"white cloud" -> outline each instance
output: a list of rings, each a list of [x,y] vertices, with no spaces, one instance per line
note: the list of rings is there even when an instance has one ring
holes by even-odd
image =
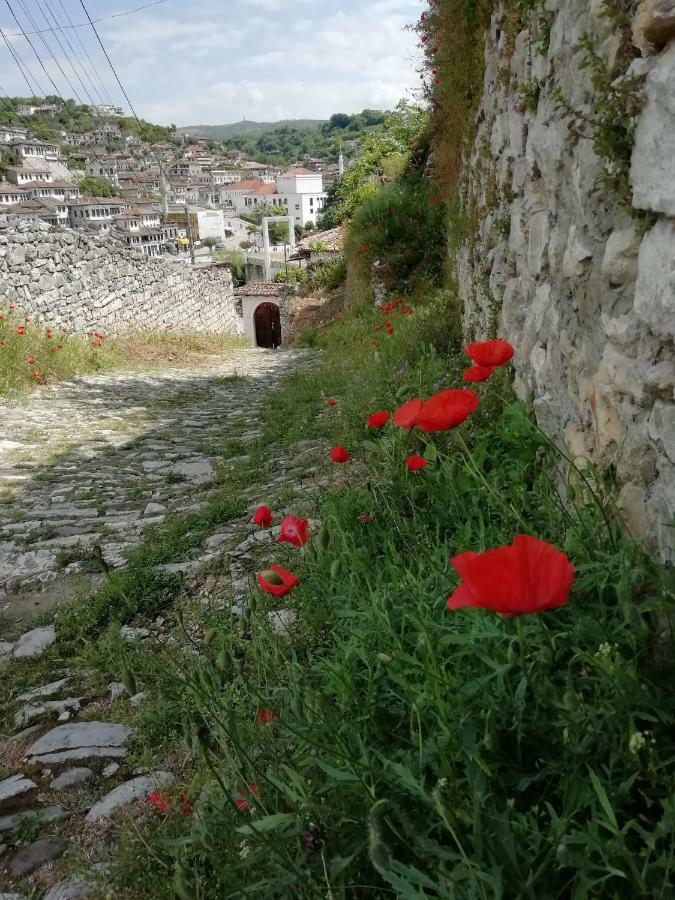
[[[350,0],[329,6],[319,0],[240,0],[227,6],[217,0],[169,0],[168,5],[129,18],[106,21],[99,26],[103,40],[138,113],[151,121],[179,124],[218,124],[241,119],[324,118],[337,111],[354,112],[367,107],[391,107],[419,84],[415,71],[416,39],[405,26],[413,23],[419,14],[419,3],[412,0]],[[114,79],[93,44],[88,45],[113,96],[122,101]],[[6,61],[0,63],[0,83],[4,83],[8,73],[13,84],[18,80]]]

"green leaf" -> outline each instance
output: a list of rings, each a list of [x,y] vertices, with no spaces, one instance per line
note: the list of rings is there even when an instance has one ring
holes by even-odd
[[[260,832],[266,832],[280,830],[295,818],[292,814],[278,813],[269,815],[256,820],[254,825],[246,825],[235,828],[238,833],[246,835],[251,835]]]
[[[356,782],[360,779],[350,771],[338,769],[320,760],[315,760],[316,764],[328,775],[337,781],[344,782]]]
[[[593,788],[604,811],[615,833],[619,832],[618,823],[614,811],[606,792],[599,780],[597,776],[592,769],[588,767],[589,774]]]
[[[424,458],[428,461],[433,463],[437,460],[438,456],[438,452],[435,443],[429,442],[426,446],[424,453]]]

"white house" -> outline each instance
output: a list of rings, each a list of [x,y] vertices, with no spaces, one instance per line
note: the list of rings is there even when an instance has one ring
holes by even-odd
[[[0,143],[7,144],[22,140],[26,140],[27,136],[27,129],[18,127],[11,125],[0,125]]]
[[[13,140],[10,144],[10,148],[17,162],[30,161],[54,161],[58,160],[58,146],[50,142],[46,142],[28,139]]]
[[[37,108],[35,105],[25,104],[21,104],[17,106],[17,115],[24,117],[28,117],[33,116]]]
[[[58,181],[45,182],[39,181],[26,182],[23,188],[29,198],[35,200],[52,199],[67,205],[68,201],[80,198],[81,194],[79,186],[70,182]],[[67,211],[65,217],[67,220]]]
[[[280,199],[277,195],[276,185],[254,180],[245,180],[221,187],[220,192],[220,202],[234,207],[236,214],[253,211],[256,206],[269,204],[278,205]]]
[[[5,207],[3,211],[10,215],[16,216],[28,220],[40,220],[55,226],[64,224],[64,209],[67,218],[67,207],[50,200],[39,201],[35,200],[24,200],[18,204]]]
[[[124,112],[123,107],[112,104],[101,104],[88,107],[92,112],[107,117],[124,117]]]
[[[130,209],[131,203],[119,198],[83,198],[69,202],[69,222],[72,227],[89,227],[104,231],[108,230],[115,217]]]
[[[163,230],[159,225],[159,214],[156,218],[158,223],[156,227],[151,227],[144,224],[144,214],[136,212],[124,212],[114,217],[112,234],[118,239],[147,256],[159,256],[162,252],[165,239]]]
[[[25,199],[29,198],[28,192],[23,188],[9,182],[0,182],[0,205],[12,205],[21,203]]]
[[[278,194],[282,199],[288,215],[294,216],[296,225],[304,226],[310,221],[315,223],[322,213],[327,201],[327,193],[323,191],[323,181],[321,173],[316,173],[300,167],[292,167],[276,179],[276,189]]]
[[[7,166],[6,171],[6,176],[9,181],[17,185],[22,186],[32,181],[49,182],[54,180],[53,172],[46,168],[35,168],[16,166]]]

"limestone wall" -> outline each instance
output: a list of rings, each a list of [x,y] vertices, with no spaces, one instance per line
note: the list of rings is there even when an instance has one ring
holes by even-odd
[[[532,15],[528,29],[509,35],[503,7],[494,15],[486,39],[486,74],[473,151],[465,166],[462,192],[473,231],[459,251],[458,270],[467,331],[483,337],[496,331],[516,346],[517,389],[522,396],[533,395],[539,423],[576,455],[614,467],[621,485],[621,504],[629,529],[661,547],[667,559],[675,555],[675,437],[675,0],[644,0],[637,12],[632,36],[615,19],[604,17],[602,0],[545,0]],[[620,174],[598,145],[596,124],[605,116],[605,132],[613,117],[601,108],[581,44],[586,33],[599,60],[610,67],[634,45],[641,48],[627,70],[640,100],[631,170],[623,196],[606,185]],[[626,81],[613,82],[610,110]]]
[[[17,307],[50,324],[79,334],[97,330],[111,335],[135,328],[160,328],[166,324],[195,332],[242,333],[241,318],[235,310],[233,285],[230,269],[226,265],[194,269],[184,261],[169,257],[147,258],[105,235],[63,228],[54,228],[42,222],[22,222],[0,214],[0,296],[16,303]]]

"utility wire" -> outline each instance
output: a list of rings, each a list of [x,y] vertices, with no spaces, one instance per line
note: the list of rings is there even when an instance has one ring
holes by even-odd
[[[67,105],[65,100],[61,94],[57,85],[49,73],[43,61],[35,48],[34,44],[26,34],[21,23],[15,13],[9,1],[10,0],[4,0],[17,26],[21,31],[36,57],[40,66],[56,92],[63,105],[63,110],[73,123],[75,120]],[[73,91],[77,95],[60,65],[46,42],[42,39],[47,49]],[[92,154],[103,168],[105,168],[103,161],[92,148]],[[19,2],[25,10],[22,0],[19,0]],[[30,21],[32,18],[28,12],[27,14]]]
[[[73,33],[89,64],[91,70],[101,86],[103,94],[107,100],[102,100],[103,103],[108,103],[113,106],[113,100],[103,80],[99,74],[88,52],[86,47],[81,38],[78,30],[73,24],[69,14],[62,0],[57,1],[70,27],[75,29]],[[52,10],[55,21],[57,21],[55,15]],[[101,96],[97,90],[97,96]]]
[[[14,102],[0,85],[0,100],[9,111],[15,116],[17,115],[17,111]],[[0,126],[0,131],[4,126]]]
[[[119,13],[101,17],[92,21],[96,23],[127,16],[164,3],[168,2],[168,0],[154,0],[152,2],[136,8]],[[69,25],[64,27],[70,28],[75,30],[89,27],[89,23],[83,23],[73,24],[71,20]],[[31,36],[39,34],[53,32],[54,28],[49,28],[44,30],[38,30],[24,33]],[[23,33],[8,33],[7,37],[16,37],[25,36]]]
[[[30,97],[44,94],[37,80],[34,81],[38,88],[37,95],[34,86],[29,82],[28,75],[29,71],[28,68],[22,60],[19,54],[14,49],[8,40],[8,37],[0,27],[0,34],[4,42],[17,65],[28,87]]]

